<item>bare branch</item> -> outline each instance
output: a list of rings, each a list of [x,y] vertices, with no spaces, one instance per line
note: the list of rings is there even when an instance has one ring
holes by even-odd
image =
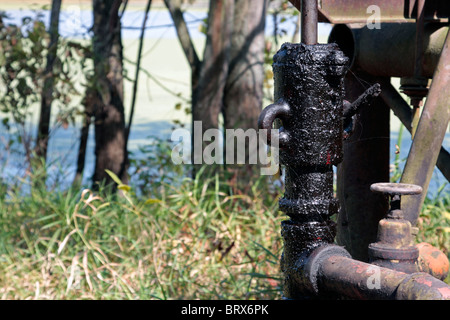
[[[129,117],[128,125],[126,128],[126,134],[125,132],[126,139],[126,143],[128,143],[128,139],[131,128],[136,102],[137,91],[139,74],[141,61],[143,44],[144,40],[145,31],[145,27],[150,9],[152,0],[148,0],[145,10],[145,13],[141,29],[141,34],[139,40],[139,44],[136,69],[135,78],[133,86],[131,109]]]
[[[181,10],[181,0],[164,0],[164,2],[169,11],[174,22],[180,43],[193,72],[195,72],[199,67],[201,63],[194,46],[185,20],[183,14]]]

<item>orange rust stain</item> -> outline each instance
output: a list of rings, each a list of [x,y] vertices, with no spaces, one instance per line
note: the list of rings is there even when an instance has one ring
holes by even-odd
[[[443,295],[441,296],[445,299],[450,299],[450,288],[446,287],[442,287],[444,288],[439,288],[438,291]]]
[[[417,282],[425,285],[426,285],[430,287],[432,286],[432,281],[428,280],[424,277],[420,277],[414,280]]]
[[[428,268],[435,274],[447,274],[449,271],[449,261],[446,255],[438,249],[427,243],[421,243],[416,246],[419,248],[420,255],[419,253],[419,260],[421,264]]]
[[[367,267],[356,263],[355,266],[356,270],[355,271],[356,273],[361,274],[367,271]]]

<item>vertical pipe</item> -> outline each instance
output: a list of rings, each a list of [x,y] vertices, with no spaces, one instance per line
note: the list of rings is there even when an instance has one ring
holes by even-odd
[[[284,196],[279,200],[279,209],[291,218],[282,222],[281,232],[284,242],[284,249],[281,261],[281,269],[284,274],[284,297],[289,298],[303,298],[309,295],[307,285],[302,277],[302,266],[298,263],[301,256],[321,245],[333,243],[335,236],[335,223],[329,218],[338,212],[338,204],[333,193],[333,166],[342,161],[344,77],[348,60],[335,44],[326,44],[310,45],[285,43],[274,57],[273,69],[275,82],[274,87],[275,103],[265,108],[261,114],[258,125],[259,129],[270,130],[275,119],[281,119],[284,128],[278,133],[280,150],[280,163],[285,166],[286,172]]]
[[[369,107],[361,109],[355,129],[351,137],[344,142],[344,161],[338,166],[337,175],[337,192],[340,203],[340,210],[337,223],[337,243],[346,247],[353,258],[363,261],[368,261],[368,245],[376,240],[378,223],[388,211],[388,205],[383,195],[375,194],[370,191],[370,184],[389,181],[390,115],[389,107],[381,99],[377,97]],[[379,79],[365,77],[361,73],[354,74],[348,73],[345,80],[346,100],[353,101],[364,92],[364,88],[361,84],[364,80],[371,83],[380,82]]]
[[[402,183],[416,184],[422,186],[424,191],[420,196],[414,197],[410,197],[403,202],[403,207],[405,218],[415,225],[419,216],[422,205],[427,193],[428,186],[431,178],[450,119],[450,108],[449,104],[450,90],[450,33],[449,33],[444,44],[426,101],[404,170],[401,180]]]
[[[415,77],[419,77],[422,76],[423,51],[424,23],[424,6],[425,0],[417,0],[417,7],[416,30],[416,41],[415,64]]]
[[[417,6],[416,29],[416,39],[415,64],[415,68],[414,72],[415,78],[421,78],[422,76],[423,53],[424,29],[424,8],[425,0],[417,0]],[[420,108],[422,104],[423,97],[411,97],[411,103],[413,107],[412,112],[412,127],[411,134],[412,138],[414,138],[417,127],[420,117]]]
[[[317,44],[318,40],[318,7],[317,0],[303,0],[302,3],[301,18],[302,16],[301,23],[301,42],[308,45],[313,45]]]

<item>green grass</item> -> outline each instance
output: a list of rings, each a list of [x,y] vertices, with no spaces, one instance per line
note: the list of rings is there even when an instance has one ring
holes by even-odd
[[[39,176],[21,181],[31,183],[31,192],[24,193],[19,182],[16,187],[0,183],[0,299],[95,299],[204,299],[281,299],[281,275],[279,264],[283,243],[280,233],[280,222],[286,218],[278,210],[278,200],[283,190],[276,190],[264,176],[241,188],[234,186],[223,172],[210,176],[200,171],[195,179],[183,178],[185,171],[168,163],[170,145],[157,143],[154,148],[146,152],[159,155],[133,162],[137,169],[133,173],[138,179],[136,186],[124,185],[114,176],[121,194],[114,196],[103,192],[95,193],[88,189],[49,190],[38,186]],[[434,199],[426,199],[418,224],[419,232],[416,241],[430,243],[449,255],[450,241],[450,196],[442,189]],[[150,172],[148,168],[155,168],[157,173]]]
[[[90,190],[58,192],[35,191],[26,196],[10,192],[0,203],[0,299],[277,299],[281,297],[280,290],[279,258],[282,244],[279,227],[282,217],[277,214],[277,195],[267,196],[262,179],[251,188],[247,194],[236,193],[216,176],[208,178],[184,179],[179,186],[167,185],[158,188],[159,192],[148,197],[136,197],[128,186],[121,186],[123,196],[116,197],[95,195]]]
[[[418,221],[419,233],[417,239],[418,242],[427,242],[438,248],[450,257],[450,194],[442,192],[445,185],[443,185],[440,189],[436,197],[432,199],[426,198]]]

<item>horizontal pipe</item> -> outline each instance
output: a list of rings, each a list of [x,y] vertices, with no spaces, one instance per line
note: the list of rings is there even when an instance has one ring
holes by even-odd
[[[370,29],[366,26],[362,28],[351,28],[344,24],[339,24],[334,26],[330,34],[328,41],[329,43],[336,42],[345,55],[350,58],[350,67],[367,73],[375,76],[388,77],[414,77],[416,68],[416,24],[400,23],[382,23],[379,28]],[[429,23],[424,25],[422,40],[423,51],[421,57],[422,64],[417,67],[421,69],[423,77],[431,78],[437,65],[442,48],[449,28],[446,25],[437,23]]]
[[[322,261],[318,273],[318,285],[319,291],[332,292],[348,298],[366,300],[372,299],[383,300],[450,300],[450,287],[443,282],[425,273],[418,273],[408,274],[381,267],[376,266],[349,258],[348,257],[335,255],[327,258]]]

